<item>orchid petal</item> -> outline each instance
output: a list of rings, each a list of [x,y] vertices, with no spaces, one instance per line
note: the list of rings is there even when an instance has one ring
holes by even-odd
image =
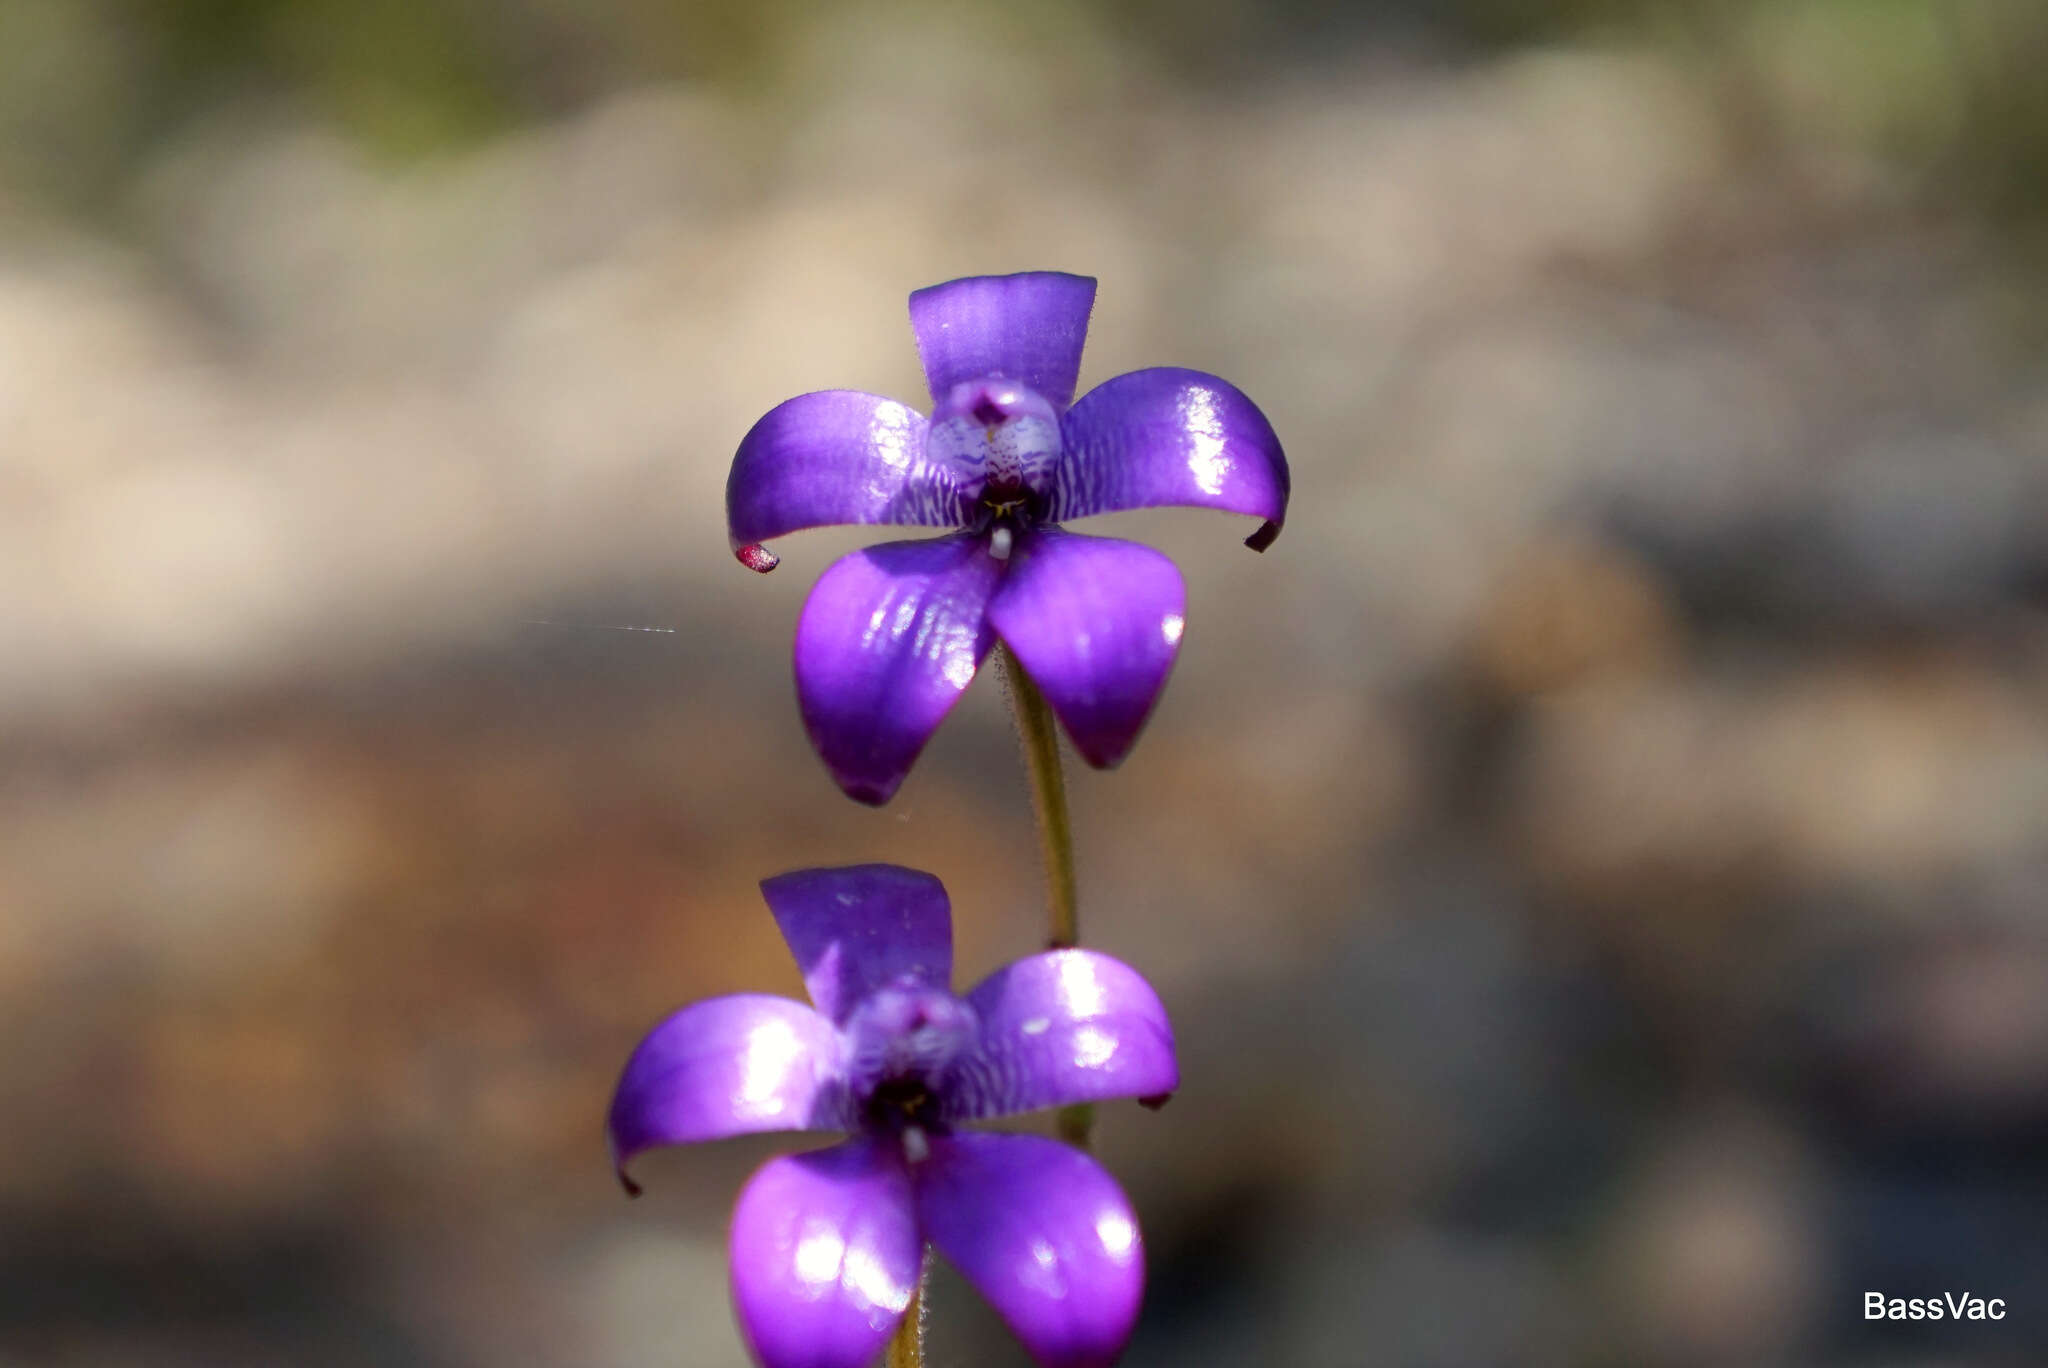
[[[1037,1136],[965,1133],[931,1138],[929,1157],[914,1170],[918,1217],[924,1233],[995,1308],[1041,1368],[1100,1368],[1113,1363],[1132,1333],[1142,1298],[1144,1277],[1143,1243],[1130,1204],[1114,1180],[1085,1153]]]
[[[1042,953],[1008,965],[981,982],[965,998],[980,1022],[977,1048],[954,1064],[941,1098],[941,1118],[948,1120],[985,1119],[1048,1107],[1119,1098],[1163,1098],[1177,1089],[1179,1078],[1173,1031],[1155,991],[1136,970],[1109,956],[1080,948]]]
[[[1234,386],[1210,374],[1178,368],[1154,368],[1127,373],[1106,381],[1081,398],[1061,420],[1066,454],[1057,469],[1048,517],[1055,521],[1144,507],[1189,505],[1247,514],[1266,520],[1246,544],[1262,551],[1280,534],[1291,485],[1283,450],[1264,414]]]
[[[950,527],[963,523],[963,500],[956,470],[926,461],[928,421],[917,412],[893,400],[855,391],[827,391],[803,395],[778,405],[756,423],[740,444],[726,486],[730,542],[741,561],[756,570],[772,570],[778,559],[760,544],[771,538],[802,529],[838,524],[881,524]]]
[[[956,280],[912,292],[909,305],[913,329],[933,399],[944,399],[958,384],[995,375],[1022,382],[1061,410],[1072,403],[1097,282],[1092,278],[1057,272],[1032,272],[1001,276],[981,276]]]
[[[840,1066],[840,1041],[830,1021],[804,1004],[771,995],[741,994],[691,1004],[670,1016],[644,1038],[625,1066],[610,1109],[608,1130],[613,1156],[623,1182],[626,1163],[645,1149],[756,1132],[852,1128],[855,1123]]]
[[[1185,588],[1173,561],[1154,549],[1131,542],[1040,528],[1018,534],[1007,574],[990,603],[989,620],[1044,695],[1084,759],[1097,768],[1113,767],[1127,755],[1153,708],[1177,656],[1184,620]]]
[[[907,978],[945,990],[950,982],[952,958],[949,900],[940,881],[930,874],[884,863],[789,872],[763,881],[761,889],[801,969],[813,1003],[823,1015],[842,1025],[856,1004],[878,989]]]
[[[773,1159],[756,1172],[742,1191],[733,1214],[729,1246],[733,1301],[742,1333],[757,1360],[767,1368],[863,1368],[875,1359],[900,1321],[919,1278],[922,1256],[910,1177],[894,1144],[866,1137],[810,1153]]]
[[[932,733],[963,694],[994,641],[985,608],[1003,569],[976,536],[960,534],[931,540],[885,543],[847,556],[830,567],[813,588],[798,622],[794,655],[800,709],[814,746],[843,790],[860,801],[880,805],[894,793]]]

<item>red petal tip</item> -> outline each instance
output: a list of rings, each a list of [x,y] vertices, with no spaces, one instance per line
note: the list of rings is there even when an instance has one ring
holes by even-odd
[[[779,557],[760,544],[748,544],[735,549],[734,553],[739,562],[747,568],[758,573],[766,573],[773,570],[779,563]]]

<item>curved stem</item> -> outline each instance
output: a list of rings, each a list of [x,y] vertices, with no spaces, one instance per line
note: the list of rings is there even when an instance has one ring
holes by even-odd
[[[887,1346],[884,1362],[885,1368],[925,1368],[924,1344],[926,1321],[926,1289],[929,1275],[930,1255],[927,1249],[910,1302],[898,1327]]]
[[[1076,871],[1072,827],[1066,798],[1058,732],[1051,707],[1006,644],[997,647],[1023,751],[1046,882],[1048,913],[1048,946],[1053,949],[1071,948],[1079,943]],[[1087,1149],[1093,1122],[1093,1106],[1081,1104],[1060,1109],[1056,1128],[1063,1142]]]

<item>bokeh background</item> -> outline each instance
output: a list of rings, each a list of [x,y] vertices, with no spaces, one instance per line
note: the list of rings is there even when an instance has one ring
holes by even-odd
[[[1108,1109],[1100,1144],[1146,1222],[1153,1287],[1129,1365],[1998,1365],[2048,1360],[2048,8],[2032,0],[1473,0],[816,5],[795,0],[0,0],[0,1364],[26,1365],[741,1365],[722,1272],[725,1210],[768,1140],[652,1155],[638,1204],[612,1185],[599,1129],[616,1068],[654,1019],[695,996],[799,986],[753,885],[788,866],[887,858],[934,870],[953,890],[965,980],[1039,943],[1036,848],[999,690],[983,679],[888,809],[846,803],[805,747],[790,694],[787,639],[815,573],[872,533],[791,537],[765,579],[729,559],[721,487],[737,438],[788,394],[844,385],[922,400],[904,295],[957,274],[1053,267],[1102,278],[1083,386],[1148,363],[1216,370],[1258,399],[1289,446],[1297,499],[1285,536],[1258,558],[1230,518],[1174,511],[1101,521],[1173,552],[1192,589],[1183,659],[1146,739],[1120,773],[1076,777],[1086,937],[1148,969],[1179,1022],[1187,1087],[1164,1113]],[[990,1312],[941,1276],[933,1364],[1021,1364]],[[1866,1291],[2006,1297],[2002,1324],[1865,1324]]]

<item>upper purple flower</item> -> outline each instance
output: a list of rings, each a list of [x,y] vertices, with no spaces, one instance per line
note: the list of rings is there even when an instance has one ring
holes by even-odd
[[[961,997],[952,994],[950,915],[945,889],[930,875],[886,864],[785,873],[761,885],[816,1007],[765,994],[718,997],[680,1010],[651,1031],[628,1062],[610,1110],[609,1138],[622,1181],[631,1158],[652,1147],[775,1130],[845,1130],[856,1137],[827,1149],[771,1160],[752,1176],[736,1204],[729,1238],[733,1297],[743,1335],[765,1368],[861,1368],[879,1353],[910,1302],[927,1241],[953,1262],[1046,1368],[1089,1368],[1114,1362],[1134,1326],[1143,1286],[1143,1246],[1132,1210],[1116,1182],[1085,1153],[1034,1135],[956,1132],[955,1124],[1073,1103],[1128,1097],[1163,1098],[1179,1085],[1171,1027],[1155,992],[1131,967],[1079,948],[1042,953],[1007,966]]]
[[[815,746],[846,793],[867,803],[886,803],[999,636],[1042,691],[1082,757],[1097,767],[1115,766],[1130,750],[1172,668],[1183,626],[1184,585],[1164,555],[1132,542],[1063,532],[1056,524],[1071,518],[1150,506],[1194,504],[1263,518],[1246,544],[1261,551],[1279,535],[1290,486],[1283,450],[1261,411],[1228,382],[1197,371],[1161,367],[1121,374],[1073,401],[1096,281],[1058,272],[958,279],[912,293],[909,314],[935,406],[930,419],[893,400],[849,390],[806,394],[781,404],[757,422],[738,448],[727,486],[728,529],[738,559],[763,573],[779,563],[762,543],[788,532],[830,524],[889,524],[960,528],[951,536],[878,545],[834,563],[812,590],[796,631],[795,666],[801,711]]]

